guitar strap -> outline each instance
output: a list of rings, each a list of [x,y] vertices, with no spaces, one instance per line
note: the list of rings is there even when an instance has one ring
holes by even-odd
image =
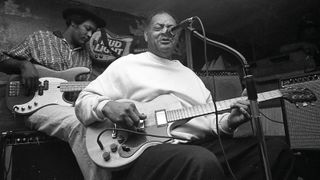
[[[104,44],[111,53],[116,59],[120,57],[120,55],[119,55],[114,51],[110,48],[108,41],[108,38],[106,34],[106,30],[103,28],[100,29],[101,33],[101,37]]]

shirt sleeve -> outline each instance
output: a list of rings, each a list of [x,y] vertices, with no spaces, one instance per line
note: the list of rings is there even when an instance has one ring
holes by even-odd
[[[75,111],[78,118],[83,124],[87,126],[94,122],[99,121],[103,121],[107,119],[102,112],[103,107],[109,102],[118,98],[121,97],[121,89],[124,89],[119,86],[120,82],[116,82],[117,77],[115,77],[117,73],[113,73],[113,69],[117,69],[109,66],[105,71],[88,85],[79,95],[76,101],[75,106]]]
[[[218,127],[222,132],[226,134],[233,135],[234,131],[235,130],[231,130],[228,125],[228,120],[230,113],[219,113],[218,116]],[[216,118],[215,113],[214,114],[208,115],[207,118],[211,119],[212,124],[211,127],[213,131],[217,134]],[[213,103],[213,102],[211,94],[208,98],[207,103]]]
[[[2,51],[0,61],[3,61],[8,59],[13,58],[17,60],[27,60],[29,61],[34,58],[32,58],[31,49],[30,45],[32,41],[32,39],[34,39],[36,35],[35,33],[34,33],[30,35],[24,40],[23,41],[12,48],[7,50],[4,50]]]

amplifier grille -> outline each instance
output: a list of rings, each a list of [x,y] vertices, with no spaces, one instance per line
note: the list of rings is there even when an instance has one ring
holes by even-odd
[[[311,90],[317,97],[317,101],[305,107],[298,107],[294,104],[290,103],[286,101],[283,101],[283,110],[284,118],[286,125],[285,130],[292,149],[320,149],[320,101],[319,103],[320,95],[320,72],[316,72],[318,73],[305,74],[280,80],[280,86],[283,87],[291,86],[294,87],[305,87]]]

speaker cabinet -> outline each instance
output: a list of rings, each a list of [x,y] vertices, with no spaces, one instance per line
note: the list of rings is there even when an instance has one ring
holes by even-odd
[[[60,140],[35,131],[22,131],[16,132],[9,131],[1,133],[1,143],[2,147],[1,156],[1,171],[2,173],[0,179],[9,180],[82,180],[83,178],[82,174],[74,156],[69,146],[66,142]]]
[[[214,94],[213,98],[217,101],[229,99],[241,96],[242,88],[240,79],[238,73],[234,71],[227,71],[221,70],[223,71],[214,70],[216,71],[209,71],[208,74],[204,71],[195,72],[202,80],[207,88],[212,92],[214,92]]]
[[[285,100],[282,101],[283,107],[283,113],[285,125],[285,132],[289,142],[292,149],[313,150],[320,150],[320,87],[320,72],[316,72],[312,73],[304,74],[286,78],[280,80],[280,87],[286,87],[290,86],[295,87],[304,87],[309,89],[316,95],[317,99],[313,104],[309,104],[304,107],[303,105],[297,106]]]

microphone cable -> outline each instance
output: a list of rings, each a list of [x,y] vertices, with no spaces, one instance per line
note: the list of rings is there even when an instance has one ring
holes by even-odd
[[[212,100],[215,110],[215,117],[217,134],[219,143],[222,151],[223,157],[226,163],[226,165],[231,175],[234,180],[238,180],[237,179],[229,163],[227,157],[226,159],[226,154],[222,143],[221,134],[219,127],[218,112],[216,102],[216,86],[214,78],[213,79],[214,90],[210,89],[210,93],[212,98]],[[204,26],[201,20],[198,16],[193,17],[196,19],[197,19],[201,27],[202,32],[203,36],[204,53],[205,65],[205,77],[207,82],[209,82],[209,65],[207,55],[207,40]],[[194,32],[193,30],[192,32]]]

